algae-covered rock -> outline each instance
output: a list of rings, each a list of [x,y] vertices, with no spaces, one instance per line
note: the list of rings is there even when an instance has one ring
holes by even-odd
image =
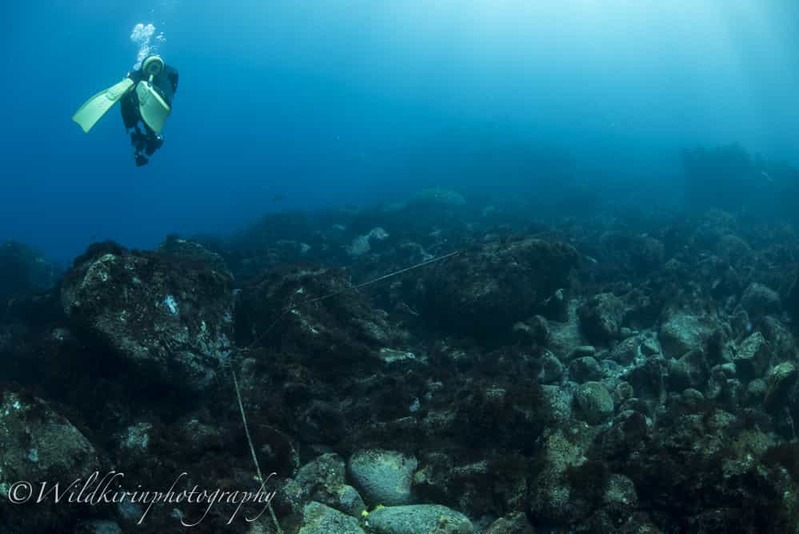
[[[368,515],[367,522],[370,530],[378,534],[472,534],[475,530],[470,520],[462,514],[445,506],[430,504],[421,504],[419,505],[391,506],[378,509]]]
[[[487,527],[484,534],[534,534],[534,529],[525,515],[520,512],[513,512],[496,520]]]
[[[346,466],[344,460],[339,455],[328,453],[319,456],[301,467],[294,478],[301,488],[309,495],[312,500],[331,507],[352,516],[358,516],[367,508],[357,490],[346,483]]]
[[[591,424],[598,424],[612,416],[615,408],[613,398],[605,385],[600,382],[587,382],[579,387],[575,394],[575,403],[578,415],[587,422]]]
[[[759,332],[755,332],[744,340],[740,345],[733,358],[736,369],[741,376],[747,379],[752,379],[762,377],[769,363],[770,355],[769,347],[763,335]]]
[[[364,534],[365,532],[361,527],[357,519],[325,505],[317,502],[311,502],[304,506],[302,524],[297,534],[329,534],[333,533],[348,534]]]
[[[780,297],[778,293],[772,289],[762,284],[756,283],[752,283],[747,287],[742,296],[740,304],[747,312],[751,318],[758,319],[766,315],[775,314],[779,313],[782,307]]]
[[[66,522],[80,511],[74,507],[66,505],[67,487],[83,487],[100,467],[97,451],[84,435],[68,420],[57,412],[45,401],[21,390],[0,386],[0,508],[4,509],[0,517],[0,532],[52,532],[52,525]],[[58,483],[63,490],[61,502],[54,501],[52,494],[42,502],[36,502],[40,489],[53,488]]]
[[[372,505],[399,505],[411,503],[411,485],[418,463],[416,459],[396,451],[370,449],[356,452],[349,460],[348,467],[355,486],[362,492],[365,501]]]
[[[610,293],[603,293],[594,296],[578,308],[581,330],[589,341],[596,344],[606,344],[619,338],[624,316],[624,303],[620,298]]]
[[[665,355],[672,358],[678,358],[692,350],[703,350],[707,341],[713,333],[716,325],[708,319],[685,312],[677,312],[670,315],[661,325],[659,332],[659,339]]]
[[[532,239],[515,240],[489,243],[475,249],[465,251],[447,260],[432,266],[420,275],[413,297],[426,321],[450,333],[491,341],[503,340],[510,335],[514,324],[527,319],[538,312],[544,313],[546,301],[554,296],[557,291],[569,285],[571,271],[579,265],[579,255],[573,247],[564,243]]]
[[[574,524],[575,518],[571,507],[572,497],[572,489],[567,474],[568,469],[580,466],[586,462],[586,454],[595,434],[594,430],[583,423],[577,423],[567,431],[559,429],[550,431],[545,437],[539,459],[540,470],[531,483],[530,490],[529,509],[531,516],[542,522],[552,521],[563,524]]]
[[[233,296],[230,273],[216,271],[203,262],[183,261],[178,257],[132,251],[107,243],[92,248],[76,260],[73,268],[66,276],[61,289],[62,307],[68,318],[92,340],[100,341],[98,350],[110,349],[127,364],[147,377],[160,379],[177,389],[199,391],[210,387],[231,348],[233,321]]]
[[[381,362],[397,358],[411,358],[412,354],[403,348],[407,333],[388,320],[385,312],[375,309],[365,294],[356,290],[344,272],[331,269],[294,267],[289,269],[270,271],[243,287],[236,304],[236,328],[237,342],[244,346],[258,345],[293,351],[308,364],[321,366],[326,375],[351,374],[356,366],[374,366]]]

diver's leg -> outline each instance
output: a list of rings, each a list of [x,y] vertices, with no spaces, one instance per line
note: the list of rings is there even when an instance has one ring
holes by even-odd
[[[140,119],[138,108],[138,99],[134,91],[123,97],[120,106],[121,114],[125,128],[129,130],[136,127],[138,122]]]
[[[137,166],[145,165],[148,161],[147,155],[149,155],[147,152],[148,142],[147,135],[140,129],[139,124],[135,124],[133,128],[130,129],[131,143],[134,149],[134,158]]]
[[[154,152],[160,148],[163,144],[163,140],[162,136],[156,133],[156,132],[145,125],[145,129],[146,133],[145,137],[144,150],[147,156],[152,156]]]
[[[142,121],[138,106],[138,99],[135,92],[132,92],[123,99],[120,106],[124,126],[130,137],[131,145],[134,150],[134,159],[137,167],[144,165],[149,161],[146,156],[147,138],[147,128]]]

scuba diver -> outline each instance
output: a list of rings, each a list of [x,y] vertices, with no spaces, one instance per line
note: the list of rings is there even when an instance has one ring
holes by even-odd
[[[178,85],[178,73],[176,69],[165,64],[162,58],[156,54],[145,57],[138,69],[127,74],[125,79],[93,96],[82,105],[72,118],[87,133],[116,102],[120,102],[123,123],[130,136],[136,165],[141,166],[145,165],[153,154],[163,143],[161,132],[171,111],[172,101]]]

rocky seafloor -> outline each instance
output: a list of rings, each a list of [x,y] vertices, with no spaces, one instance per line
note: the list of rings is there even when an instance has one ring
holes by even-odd
[[[757,223],[719,210],[695,214],[606,209],[602,215],[540,221],[525,207],[503,209],[463,202],[457,194],[439,191],[402,204],[364,209],[270,215],[236,235],[225,237],[167,237],[155,251],[129,250],[113,242],[94,243],[61,275],[21,244],[5,243],[0,256],[0,380],[0,532],[181,532],[190,524],[195,532],[377,533],[688,532],[796,532],[799,521],[799,453],[794,422],[799,414],[799,373],[794,335],[799,313],[799,241],[789,225]],[[196,487],[207,499],[116,499],[124,491],[182,491]],[[268,503],[236,504],[245,491],[257,496],[263,480]]]

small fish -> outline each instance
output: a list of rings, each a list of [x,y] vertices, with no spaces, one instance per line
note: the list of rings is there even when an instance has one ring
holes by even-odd
[[[765,171],[761,171],[761,175],[770,183],[774,183],[774,181],[772,177]]]

